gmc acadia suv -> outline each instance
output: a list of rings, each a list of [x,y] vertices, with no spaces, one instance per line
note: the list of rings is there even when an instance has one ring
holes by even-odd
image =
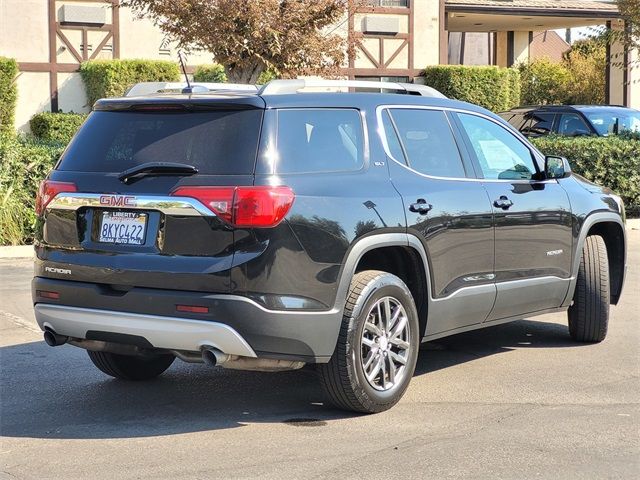
[[[160,376],[176,358],[230,368],[275,371],[316,364],[329,401],[339,408],[375,413],[390,408],[401,398],[413,375],[420,342],[549,312],[568,310],[569,334],[579,342],[600,342],[606,336],[610,303],[617,304],[623,287],[626,251],[623,204],[618,196],[573,174],[564,158],[543,156],[503,119],[477,106],[447,99],[425,86],[359,82],[273,81],[258,91],[164,93],[100,100],[40,189],[37,205],[39,219],[33,296],[36,318],[49,345],[71,344],[86,349],[92,362],[105,373],[119,379],[142,380]]]

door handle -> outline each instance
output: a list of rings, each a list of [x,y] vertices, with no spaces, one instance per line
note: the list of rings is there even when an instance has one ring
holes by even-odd
[[[409,206],[409,210],[412,212],[421,214],[422,215],[426,214],[432,209],[432,205],[428,203],[424,199],[420,198],[421,199],[417,199],[416,203],[414,203]]]
[[[493,203],[495,207],[504,209],[505,210],[509,208],[513,205],[513,202],[507,197],[503,195],[498,199],[496,199]]]

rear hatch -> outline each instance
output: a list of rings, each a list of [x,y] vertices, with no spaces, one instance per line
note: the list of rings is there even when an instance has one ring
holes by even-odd
[[[69,146],[41,190],[41,215],[37,250],[36,275],[102,284],[117,290],[142,287],[214,292],[225,292],[231,289],[230,271],[234,254],[234,229],[219,213],[228,208],[233,189],[216,187],[252,186],[263,113],[263,100],[253,95],[203,99],[123,100],[100,101]],[[209,191],[209,202],[192,198],[203,189]]]

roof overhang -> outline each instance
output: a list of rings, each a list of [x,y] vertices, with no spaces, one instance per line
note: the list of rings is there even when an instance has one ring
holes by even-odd
[[[541,0],[448,0],[445,4],[447,31],[535,31],[596,25],[602,24],[609,20],[620,18],[616,5],[610,2],[586,0],[555,1]]]

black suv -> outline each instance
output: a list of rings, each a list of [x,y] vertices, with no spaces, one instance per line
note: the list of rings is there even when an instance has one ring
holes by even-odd
[[[390,93],[353,91],[372,86],[365,82],[293,81],[273,81],[258,92],[171,93],[101,100],[42,185],[37,204],[39,222],[33,294],[36,318],[49,345],[71,344],[86,349],[95,366],[110,376],[131,380],[151,379],[166,370],[176,358],[237,369],[284,370],[315,363],[329,400],[340,408],[373,413],[392,407],[404,393],[413,374],[420,342],[540,314],[568,310],[569,334],[578,341],[598,342],[606,338],[609,304],[618,302],[623,286],[626,252],[623,204],[618,196],[571,173],[566,159],[542,156],[525,138],[495,114],[473,105],[447,99],[427,88],[413,85],[372,84]],[[317,92],[343,86],[347,91]]]
[[[536,137],[554,134],[565,136],[602,136],[615,135],[625,132],[640,132],[640,111],[622,106],[596,105],[548,105],[540,106],[521,107],[498,114],[507,121],[524,135],[528,137]]]

